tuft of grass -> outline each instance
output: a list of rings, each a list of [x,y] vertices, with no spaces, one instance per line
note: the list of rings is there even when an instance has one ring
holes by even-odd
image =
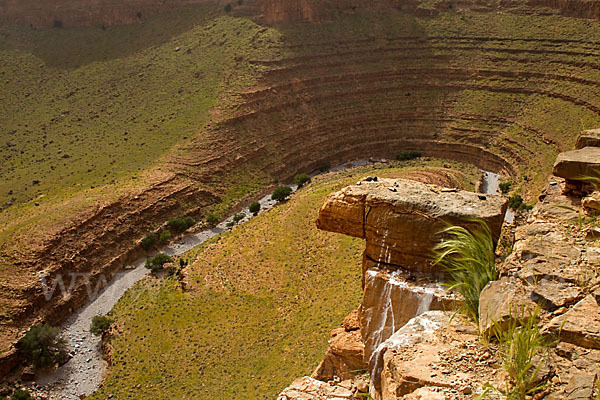
[[[499,323],[494,324],[493,333],[498,341],[504,368],[508,376],[506,390],[501,391],[508,400],[525,400],[527,396],[545,388],[546,384],[540,382],[539,376],[540,370],[547,356],[547,350],[551,343],[548,338],[542,335],[538,322],[539,309],[535,309],[523,318],[511,318],[508,327],[502,327]]]
[[[101,315],[97,315],[92,318],[92,321],[90,327],[90,333],[96,336],[100,336],[109,328],[113,321],[110,317]]]
[[[494,245],[490,229],[484,221],[475,220],[473,229],[469,229],[459,226],[450,226],[438,233],[444,238],[434,249],[435,263],[441,265],[447,272],[449,276],[446,284],[450,290],[455,290],[463,296],[464,300],[462,311],[474,321],[478,321],[479,298],[482,291],[488,282],[499,279],[495,263]]]

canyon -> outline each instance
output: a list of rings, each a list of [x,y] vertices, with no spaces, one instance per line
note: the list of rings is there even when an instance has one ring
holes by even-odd
[[[557,245],[561,239],[549,230],[568,231],[568,220],[576,215],[550,205],[550,201],[569,207],[580,206],[559,192],[563,186],[580,196],[581,184],[558,179],[548,183],[555,157],[576,147],[575,152],[595,144],[592,130],[578,139],[578,130],[600,125],[600,105],[598,101],[600,37],[596,28],[600,11],[595,1],[457,2],[250,1],[234,4],[227,14],[221,1],[127,2],[97,1],[83,5],[79,1],[19,2],[0,0],[0,20],[9,25],[2,30],[3,54],[18,52],[24,74],[58,72],[59,82],[67,82],[59,97],[71,106],[77,100],[89,104],[77,84],[68,84],[86,65],[111,65],[110,57],[61,68],[40,51],[48,35],[67,36],[73,32],[107,35],[127,23],[132,33],[169,14],[206,6],[212,17],[186,40],[175,34],[132,53],[145,60],[127,72],[133,86],[151,76],[157,58],[176,65],[185,57],[213,49],[226,54],[228,68],[216,85],[218,98],[205,123],[190,122],[192,133],[167,150],[131,184],[128,177],[103,186],[106,195],[83,189],[68,197],[59,192],[25,194],[22,201],[8,202],[14,189],[2,188],[2,246],[0,250],[2,315],[0,319],[3,374],[21,361],[14,345],[24,330],[37,322],[60,324],[87,302],[86,286],[101,286],[131,261],[147,256],[139,242],[149,232],[161,232],[169,217],[187,215],[202,221],[195,229],[207,229],[206,216],[215,212],[223,220],[266,193],[279,182],[288,182],[299,172],[311,172],[355,159],[392,159],[406,151],[419,151],[423,156],[466,162],[504,176],[528,202],[545,195],[530,215],[538,221],[517,229],[517,247],[526,245],[529,229],[552,243],[545,250],[527,248],[508,260],[505,268],[517,274],[516,282],[538,280],[540,267],[557,279],[542,280],[533,297],[540,303],[555,305],[553,311],[579,303],[572,315],[595,307],[591,297],[573,286],[582,267],[582,252]],[[433,313],[413,322],[414,328],[429,324],[447,326],[447,314],[438,314],[454,301],[428,275],[439,273],[423,260],[440,225],[417,224],[404,231],[382,231],[378,221],[364,226],[360,202],[352,197],[352,215],[323,212],[319,226],[367,240],[362,272],[365,308],[394,322],[374,335],[382,322],[370,317],[376,328],[360,317],[337,330],[328,355],[314,376],[329,381],[367,364],[359,359],[360,341],[366,340],[369,357],[406,322],[429,308]],[[73,271],[89,274],[89,281],[77,282],[72,295],[46,301],[38,278],[42,271],[50,284]],[[23,131],[46,132],[46,122],[24,121],[25,127],[5,118],[9,134],[4,147],[15,154]],[[36,91],[3,71],[8,94],[36,106]],[[186,72],[185,84],[173,92],[173,98],[214,77],[204,71]],[[377,359],[384,377],[393,377],[399,358],[382,349]],[[64,118],[72,125],[89,116],[63,113],[62,106],[51,107],[51,123]],[[568,273],[539,261],[560,259],[563,265],[573,258],[579,263]],[[380,291],[403,301],[407,307],[387,306],[378,301]],[[489,218],[495,235],[499,235],[504,205]],[[400,189],[390,180],[374,191],[393,197]],[[420,235],[411,250],[395,244],[414,231]],[[447,335],[465,334],[456,343],[474,339],[459,323]],[[112,117],[99,111],[91,116],[92,126],[101,125]],[[578,345],[578,326],[567,326],[569,345]],[[415,267],[427,275],[390,271],[389,266]],[[349,191],[368,198],[362,191],[377,184],[367,181]],[[598,196],[591,195],[580,201],[590,209],[598,205]],[[114,99],[130,96],[131,88],[114,89]],[[423,342],[437,342],[436,331],[427,331]],[[556,288],[569,295],[566,300],[549,295]],[[235,38],[247,34],[249,40],[237,48]],[[585,346],[592,347],[595,332],[588,332]],[[447,388],[447,382],[428,382],[429,387]],[[55,126],[55,131],[70,135],[69,126]],[[347,341],[353,350],[348,357],[341,352]],[[11,154],[4,165],[19,164]],[[379,393],[391,387],[384,378]],[[520,285],[514,296],[527,297]],[[322,385],[306,378],[301,385]],[[381,197],[383,210],[393,206]],[[505,276],[506,288],[517,285]],[[218,31],[212,38],[198,32]],[[547,327],[556,330],[559,318]],[[567,287],[555,285],[564,279]]]

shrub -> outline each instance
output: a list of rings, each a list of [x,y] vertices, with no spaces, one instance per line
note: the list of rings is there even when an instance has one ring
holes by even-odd
[[[234,215],[233,220],[233,221],[236,225],[238,223],[245,218],[245,214],[240,214],[242,213]]]
[[[219,219],[216,215],[212,214],[208,214],[210,215],[207,215],[206,220],[207,223],[212,225],[218,223]]]
[[[227,228],[233,228],[231,227],[235,226],[235,222],[233,221],[229,221],[226,225]]]
[[[163,230],[160,235],[159,239],[159,243],[164,244],[168,242],[172,239],[172,235],[170,231],[168,230]]]
[[[481,292],[488,282],[498,279],[498,274],[495,264],[494,246],[490,230],[485,222],[478,220],[476,229],[468,230],[459,226],[451,226],[441,231],[443,239],[434,249],[435,262],[445,268],[449,275],[447,285],[451,290],[455,290],[465,298],[461,310],[474,321],[478,321],[479,297]]]
[[[331,163],[329,161],[325,161],[319,166],[318,170],[323,173],[324,172],[328,171],[331,167]]]
[[[232,9],[232,8],[231,4],[226,4],[224,8],[225,12],[229,13]]]
[[[92,318],[92,320],[90,328],[90,332],[96,336],[102,335],[110,326],[113,321],[112,319],[106,316],[97,315]]]
[[[11,400],[34,400],[34,399],[27,390],[16,389],[13,393],[10,399]]]
[[[278,186],[274,191],[272,195],[271,194],[271,199],[274,200],[281,202],[285,200],[292,193],[292,189],[290,187],[286,186]]]
[[[137,18],[141,19],[142,17],[142,12],[138,11],[136,14]]]
[[[22,339],[20,339],[18,343],[19,348],[24,355],[31,360],[32,364],[36,367],[47,367],[57,363],[61,363],[66,360],[65,341],[59,337],[59,328],[44,324],[32,326]]]
[[[251,203],[249,207],[249,213],[250,211],[253,215],[257,215],[259,212],[261,208],[261,207],[260,203],[255,201],[256,202]]]
[[[301,187],[305,184],[309,182],[310,182],[310,178],[307,174],[303,173],[295,176],[294,179],[295,184],[300,188]]]
[[[63,26],[63,22],[61,20],[55,19],[53,22],[54,29],[55,28],[62,28]]]
[[[402,151],[397,155],[396,159],[399,161],[405,161],[412,160],[418,158],[422,156],[422,152],[414,151],[410,150],[412,151]]]
[[[510,181],[504,181],[499,184],[499,188],[501,192],[501,193],[506,194],[510,191],[512,184]]]
[[[525,203],[524,202],[522,196],[518,194],[513,194],[509,199],[509,207],[514,210],[516,211],[523,210],[530,210],[534,207]]]
[[[158,236],[154,233],[148,233],[144,239],[142,239],[141,244],[142,248],[147,251],[151,249],[155,246],[158,241]]]
[[[145,267],[152,271],[152,272],[156,272],[162,269],[164,265],[164,264],[173,262],[173,259],[169,256],[168,255],[163,253],[159,253],[153,257],[151,257],[146,260]]]
[[[170,218],[167,225],[175,231],[180,233],[185,231],[191,227],[195,224],[195,221],[190,217],[181,217],[177,218]]]
[[[545,384],[539,384],[538,375],[541,367],[545,360],[550,341],[542,335],[538,323],[538,316],[539,310],[534,310],[522,318],[511,318],[507,327],[494,322],[493,333],[498,340],[503,366],[509,378],[504,393],[507,399],[526,399],[530,395],[544,388]]]

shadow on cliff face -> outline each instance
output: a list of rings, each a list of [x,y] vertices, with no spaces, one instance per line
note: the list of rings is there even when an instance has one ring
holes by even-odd
[[[224,12],[221,7],[195,5],[182,7],[175,10],[161,14],[135,24],[110,27],[100,26],[73,28],[65,28],[37,29],[30,27],[17,26],[4,23],[0,24],[0,50],[7,50],[14,49],[29,52],[43,60],[46,66],[71,69],[79,67],[90,63],[106,61],[131,56],[140,51],[148,48],[157,47],[167,43],[183,33],[198,26],[205,25],[212,19]]]

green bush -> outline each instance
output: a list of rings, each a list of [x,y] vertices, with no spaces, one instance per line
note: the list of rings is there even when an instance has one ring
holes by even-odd
[[[18,346],[20,350],[32,363],[36,367],[46,367],[66,361],[67,357],[65,347],[65,341],[59,337],[59,328],[44,324],[32,326],[23,338],[19,339]]]
[[[90,332],[96,336],[102,335],[110,326],[113,320],[107,316],[97,315],[92,318],[92,320],[90,328]]]
[[[482,291],[488,282],[499,279],[495,263],[494,245],[490,229],[484,221],[477,221],[478,227],[470,230],[457,226],[451,226],[441,231],[442,241],[434,248],[435,262],[443,267],[448,274],[447,285],[451,290],[455,290],[463,296],[464,300],[462,311],[474,321],[478,321],[479,298]]]
[[[499,188],[501,192],[501,193],[506,194],[510,191],[512,184],[510,181],[504,181],[499,184]]]
[[[251,203],[249,207],[249,213],[250,211],[253,215],[257,215],[259,212],[261,208],[261,207],[260,203],[255,201],[256,202]]]
[[[513,194],[509,199],[509,207],[514,210],[516,211],[523,210],[530,210],[534,207],[525,203],[524,202],[522,196],[518,194]]]
[[[233,220],[233,221],[236,225],[238,223],[245,218],[245,214],[240,214],[242,213],[234,215]]]
[[[168,224],[168,226],[176,232],[180,233],[185,231],[194,225],[195,224],[195,220],[190,217],[181,217],[177,218],[173,218],[169,219]]]
[[[163,253],[159,253],[153,257],[151,257],[146,260],[145,267],[153,272],[156,272],[162,269],[164,264],[173,262],[173,259],[169,256],[168,255]]]
[[[172,235],[170,231],[168,230],[163,230],[160,235],[159,239],[159,243],[164,244],[168,242],[172,239]]]
[[[232,9],[232,8],[231,4],[226,4],[224,8],[225,12],[229,13]]]
[[[325,161],[319,166],[318,170],[322,173],[328,171],[330,168],[331,170],[331,164],[329,161]]]
[[[18,389],[13,392],[13,393],[10,399],[11,400],[34,400],[34,399],[30,394],[29,392],[25,390]]]
[[[295,184],[300,188],[301,187],[307,183],[310,182],[310,178],[307,174],[303,173],[295,176],[294,179]]]
[[[148,251],[154,247],[158,241],[158,236],[154,233],[148,233],[141,242],[141,245],[144,250]]]
[[[412,160],[418,158],[422,156],[422,153],[418,151],[414,151],[410,150],[412,151],[402,151],[397,155],[396,159],[399,161],[405,161]]]
[[[292,193],[292,189],[290,187],[286,186],[278,186],[274,191],[272,195],[271,194],[271,199],[274,200],[281,202],[285,200]]]
[[[219,219],[216,215],[212,214],[208,214],[210,215],[207,215],[206,220],[207,223],[213,225],[218,223]]]

